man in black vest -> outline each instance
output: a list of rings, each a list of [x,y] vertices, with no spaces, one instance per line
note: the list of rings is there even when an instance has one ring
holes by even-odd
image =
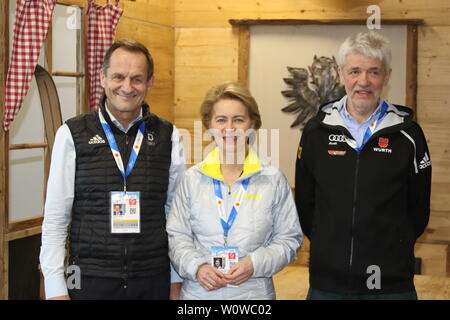
[[[170,292],[170,266],[167,234],[165,230],[166,214],[169,210],[176,180],[184,170],[184,157],[178,130],[170,123],[151,113],[144,100],[153,85],[153,60],[145,46],[133,40],[121,40],[114,43],[105,55],[100,81],[106,93],[97,110],[69,119],[56,133],[46,199],[44,221],[42,229],[41,266],[45,279],[46,299],[149,299],[168,299]],[[68,261],[72,273],[66,282],[64,271],[66,237],[70,247]],[[120,216],[114,213],[119,206],[122,210]]]

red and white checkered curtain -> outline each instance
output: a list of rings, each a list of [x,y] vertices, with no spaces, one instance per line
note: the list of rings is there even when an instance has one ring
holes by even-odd
[[[14,119],[21,107],[25,96],[27,94],[37,61],[39,57],[42,46],[46,38],[56,0],[16,0],[16,7],[13,40],[13,48],[8,70],[5,92],[4,128],[6,132]]]
[[[97,5],[94,0],[90,0],[88,11],[88,69],[89,77],[90,109],[96,109],[99,101],[103,94],[103,89],[101,86],[100,77],[100,73],[105,53],[114,41],[116,26],[124,10],[117,7],[120,1],[116,0],[114,5],[110,4],[108,0],[106,6]]]

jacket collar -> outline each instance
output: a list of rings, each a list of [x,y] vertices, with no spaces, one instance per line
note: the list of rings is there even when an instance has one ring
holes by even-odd
[[[413,111],[406,107],[397,105],[389,104],[388,102],[388,107],[386,115],[381,121],[375,130],[374,133],[387,128],[391,128],[399,126],[403,127],[408,124],[412,121]],[[344,96],[341,100],[335,101],[327,104],[319,108],[317,118],[323,125],[331,127],[339,127],[345,129],[346,132],[348,132],[346,125],[339,111],[345,101],[347,96]]]
[[[200,165],[200,171],[209,176],[215,179],[224,180],[220,167],[220,151],[217,146],[213,151],[209,153],[204,161]],[[242,177],[252,174],[261,170],[261,163],[255,151],[251,147],[247,147],[247,155],[244,161],[243,168],[243,172]]]

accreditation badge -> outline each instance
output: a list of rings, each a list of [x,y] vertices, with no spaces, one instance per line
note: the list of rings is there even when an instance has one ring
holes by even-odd
[[[111,226],[111,233],[121,234],[122,233],[140,233],[140,192],[118,191],[115,192],[113,191],[110,196],[111,200],[110,216]]]
[[[238,247],[228,247],[213,246],[211,249],[211,265],[215,268],[219,270],[224,273],[228,273],[232,266],[237,263],[239,259],[238,254]]]

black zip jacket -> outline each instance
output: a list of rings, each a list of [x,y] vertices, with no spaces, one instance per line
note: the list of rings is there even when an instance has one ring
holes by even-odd
[[[316,289],[350,295],[400,293],[414,290],[414,243],[423,232],[429,220],[431,178],[431,163],[425,137],[419,125],[412,120],[412,110],[403,106],[390,105],[386,114],[371,137],[358,153],[353,147],[355,143],[339,113],[339,103],[335,102],[321,107],[316,117],[309,121],[303,131],[296,163],[296,182],[295,197],[302,229],[311,242],[310,255],[310,286]]]

